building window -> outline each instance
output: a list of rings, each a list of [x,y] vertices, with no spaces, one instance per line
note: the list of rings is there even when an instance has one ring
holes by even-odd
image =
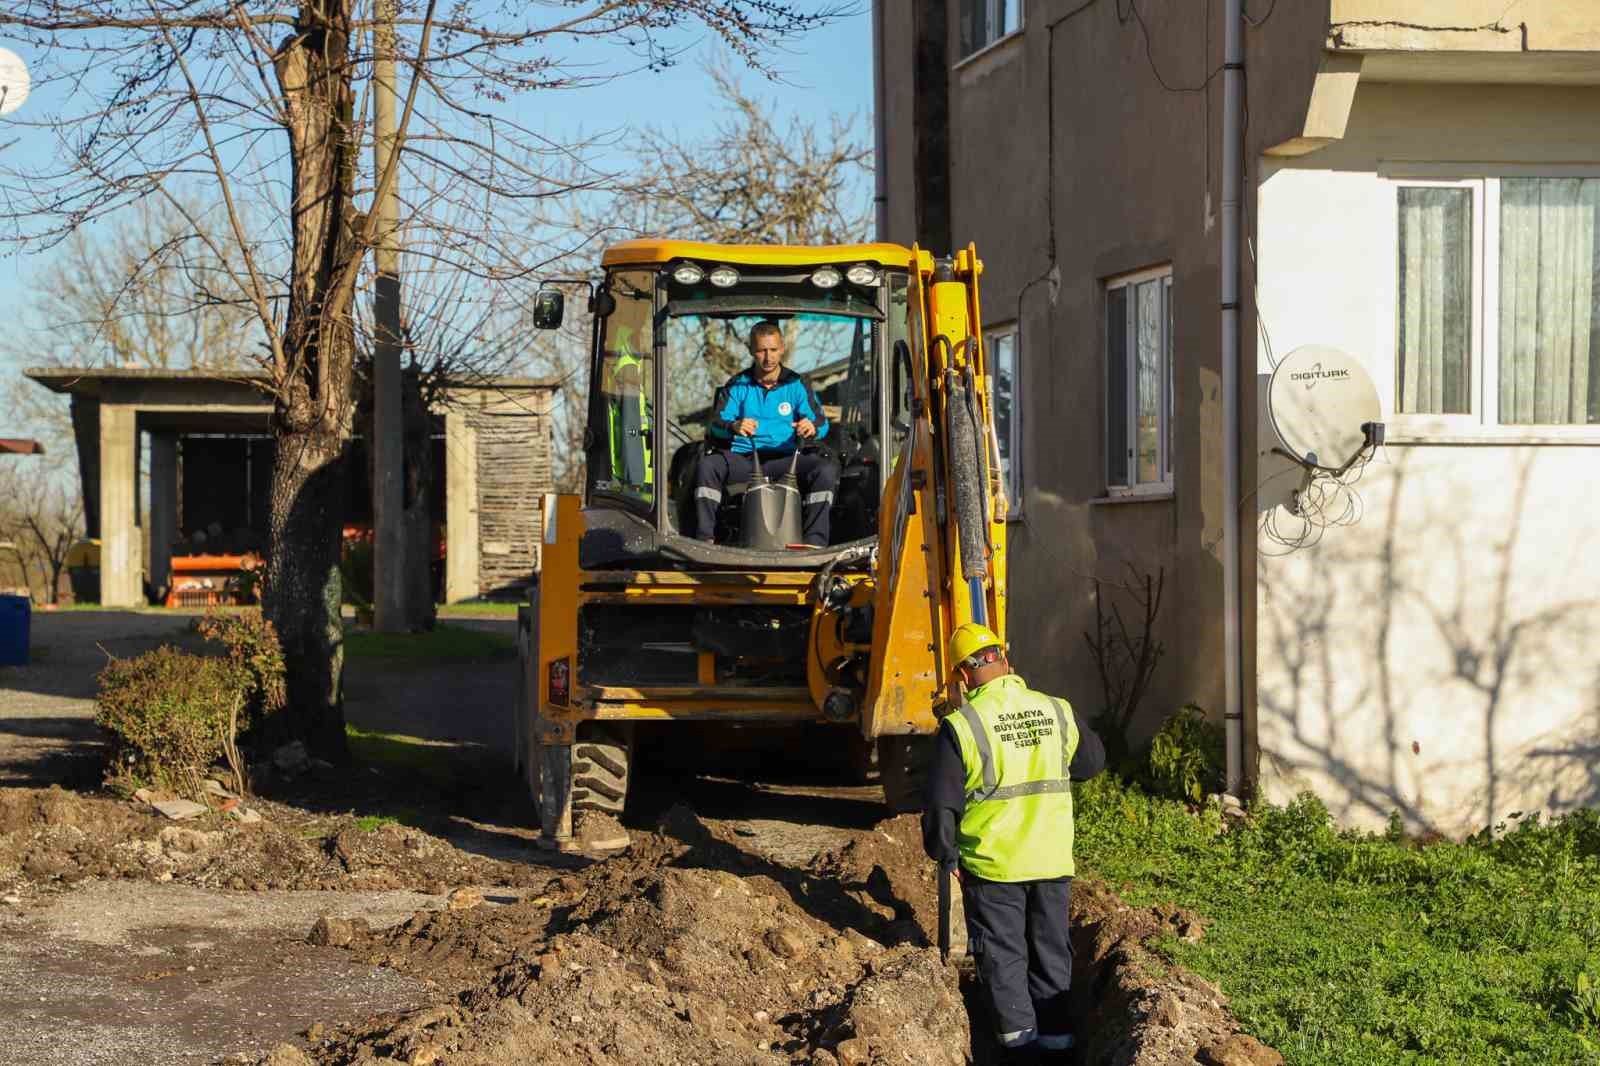
[[[1022,28],[1022,0],[961,0],[960,17],[960,51],[963,58],[970,56]]]
[[[1396,412],[1491,425],[1589,425],[1600,423],[1600,178],[1503,178],[1446,182],[1403,182],[1398,189]]]
[[[1020,371],[1018,360],[1018,332],[1014,325],[988,331],[985,342],[992,376],[992,401],[1002,477],[1006,488],[1008,503],[1008,518],[1020,518],[1022,506],[1022,439],[1021,430],[1022,410],[1018,394]]]
[[[1163,491],[1171,488],[1172,343],[1171,338],[1171,270],[1169,266],[1109,280],[1106,286],[1106,425],[1107,486],[1113,493]]]

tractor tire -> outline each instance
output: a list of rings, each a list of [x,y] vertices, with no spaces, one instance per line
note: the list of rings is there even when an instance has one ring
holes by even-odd
[[[921,812],[934,748],[935,736],[884,736],[877,739],[878,767],[886,804],[892,813]]]
[[[633,739],[631,726],[615,723],[589,722],[581,725],[572,756],[572,808],[574,812],[597,811],[620,817],[625,807],[628,790]]]

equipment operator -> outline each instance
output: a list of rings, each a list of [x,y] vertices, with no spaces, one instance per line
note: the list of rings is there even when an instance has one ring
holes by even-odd
[[[829,545],[830,512],[839,475],[838,463],[816,451],[793,455],[803,443],[826,438],[830,427],[812,388],[795,372],[784,367],[785,346],[782,329],[770,319],[754,325],[750,335],[751,366],[730,379],[717,392],[709,435],[715,448],[700,458],[697,468],[696,533],[701,541],[713,544],[717,509],[729,482],[747,481],[753,474],[757,453],[765,475],[775,480],[787,475],[793,463],[802,496],[802,520],[805,543],[820,548]]]
[[[969,943],[1008,1063],[1067,1064],[1074,1041],[1068,1007],[1072,962],[1069,922],[1074,826],[1071,782],[1089,779],[1104,770],[1106,752],[1100,739],[1066,702],[1030,689],[1009,665],[1002,642],[987,627],[970,622],[957,628],[949,641],[949,658],[965,691],[966,703],[942,720],[931,766],[923,818],[924,845],[931,858],[961,879]]]

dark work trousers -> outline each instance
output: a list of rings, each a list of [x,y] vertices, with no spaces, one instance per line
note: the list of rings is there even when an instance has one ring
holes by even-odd
[[[729,483],[747,482],[754,474],[754,462],[751,454],[728,451],[713,451],[701,457],[697,465],[696,506],[696,536],[709,543],[714,539],[716,513]],[[829,515],[839,474],[838,464],[818,453],[801,453],[794,468],[801,494],[803,533],[806,544],[821,547],[829,544]],[[791,454],[763,459],[762,468],[765,475],[776,482],[787,474],[794,456]]]
[[[964,872],[961,885],[970,945],[1002,1045],[1015,1049],[1036,1043],[1041,1049],[1058,1050],[1070,1046],[1071,1023],[1068,1008],[1073,956],[1069,933],[1070,879],[1008,883],[988,881]]]

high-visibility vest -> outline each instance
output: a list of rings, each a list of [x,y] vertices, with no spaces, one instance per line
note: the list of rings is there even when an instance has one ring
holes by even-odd
[[[966,773],[964,811],[958,827],[958,846],[962,868],[988,881],[1015,882],[1073,876],[1073,811],[1069,768],[1080,739],[1069,704],[1027,688],[1022,678],[1011,673],[970,692],[966,704],[945,718],[958,740]]]
[[[619,354],[612,368],[613,395],[608,402],[609,442],[613,478],[627,485],[648,487],[653,485],[653,469],[648,408],[642,361],[624,339],[619,346]],[[640,384],[633,397],[623,393],[617,379],[619,372],[629,368],[636,369]]]

